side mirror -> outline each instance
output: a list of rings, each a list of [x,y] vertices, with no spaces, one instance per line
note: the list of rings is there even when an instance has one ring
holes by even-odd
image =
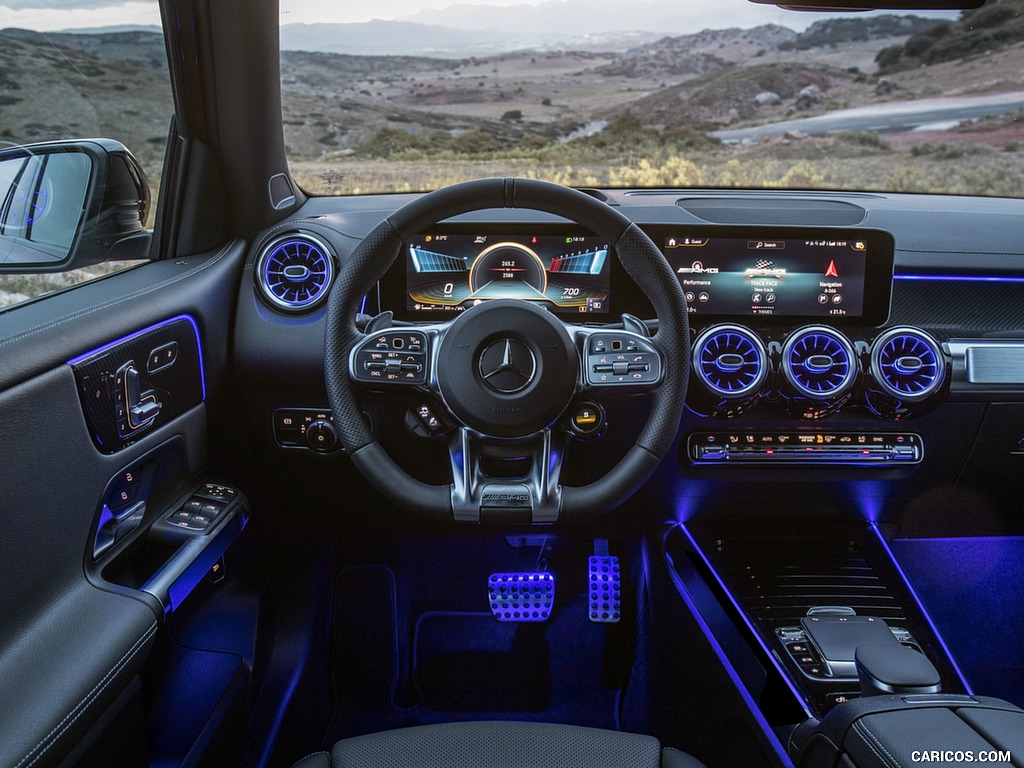
[[[150,202],[150,193],[144,172],[136,159],[122,143],[106,139],[39,143],[0,150],[0,273],[25,273],[54,272],[76,269],[109,260],[136,260],[148,257],[153,234],[145,228]]]

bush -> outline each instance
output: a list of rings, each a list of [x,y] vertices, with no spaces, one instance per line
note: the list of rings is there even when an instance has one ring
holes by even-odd
[[[833,138],[858,146],[887,151],[892,151],[892,145],[879,134],[871,131],[857,131],[855,132],[842,132],[834,134]]]
[[[897,66],[901,61],[903,50],[902,46],[898,45],[889,46],[880,50],[876,56],[875,60],[878,65],[880,70],[888,70]]]

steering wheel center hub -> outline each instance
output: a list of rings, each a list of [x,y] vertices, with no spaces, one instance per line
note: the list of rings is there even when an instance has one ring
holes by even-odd
[[[564,412],[574,394],[580,365],[578,353],[565,327],[547,311],[524,301],[500,300],[485,303],[467,310],[452,323],[438,350],[438,389],[452,413],[468,427],[486,435],[508,438],[526,437],[549,426]]]
[[[494,391],[503,394],[512,394],[521,391],[530,385],[536,376],[537,370],[536,359],[531,349],[523,342],[511,337],[495,340],[485,347],[478,360],[478,369],[484,384]]]

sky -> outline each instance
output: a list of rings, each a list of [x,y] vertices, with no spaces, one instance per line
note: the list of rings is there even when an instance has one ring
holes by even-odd
[[[44,31],[72,28],[99,27],[119,25],[160,25],[160,18],[156,1],[113,3],[108,0],[1,0],[0,5],[0,28],[15,27]],[[439,9],[452,5],[451,0],[377,0],[371,3],[316,0],[282,0],[282,23],[347,22],[369,21],[375,18],[389,19],[412,14],[424,8]],[[460,4],[505,6],[521,4],[538,4],[521,0],[459,0]]]
[[[127,25],[160,25],[160,18],[156,1],[112,2],[108,0],[0,0],[0,28],[16,27],[41,31]],[[453,5],[453,0],[375,0],[371,2],[352,2],[348,0],[281,0],[282,23],[349,22],[362,22],[374,19],[392,19],[410,15],[420,10],[444,8]],[[682,0],[687,12],[702,16],[702,12],[720,12],[721,0]],[[536,5],[542,0],[455,0],[458,5],[489,5],[493,6]],[[723,26],[737,21],[727,17],[722,19]],[[800,19],[809,23],[812,19]]]

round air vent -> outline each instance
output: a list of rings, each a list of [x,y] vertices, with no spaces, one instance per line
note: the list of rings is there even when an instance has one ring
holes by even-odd
[[[768,358],[766,350],[760,339],[748,329],[733,325],[717,325],[707,329],[698,336],[693,349],[693,369],[704,386],[715,394],[727,398],[740,398],[756,393],[764,382],[768,372]]]
[[[326,297],[334,276],[335,267],[333,254],[327,245],[317,238],[307,233],[289,233],[271,241],[263,248],[257,261],[256,276],[259,289],[266,300],[275,308],[289,312],[300,312],[309,310],[321,304]]]
[[[822,400],[836,397],[846,392],[854,384],[857,373],[856,356],[852,345],[846,337],[833,329],[821,326],[808,326],[794,332],[785,342],[782,352],[782,369],[787,380],[798,393],[809,398]]]
[[[874,341],[871,351],[871,369],[875,382],[888,394],[903,401],[920,401],[935,393],[942,385],[945,375],[945,362],[941,349],[936,341],[923,331],[908,326],[889,329]]]

